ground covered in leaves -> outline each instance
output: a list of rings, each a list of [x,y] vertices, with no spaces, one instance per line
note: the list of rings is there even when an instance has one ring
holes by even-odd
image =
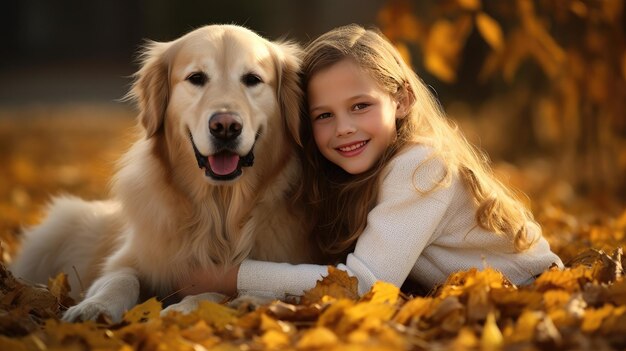
[[[453,273],[443,285],[426,296],[409,296],[381,281],[366,296],[356,296],[356,281],[334,269],[299,301],[277,301],[256,307],[244,304],[234,307],[207,302],[190,315],[171,314],[160,316],[161,304],[152,298],[127,313],[122,323],[112,324],[103,319],[95,322],[65,324],[58,319],[62,311],[74,302],[67,297],[68,284],[64,275],[51,279],[47,287],[35,286],[16,280],[4,266],[0,266],[0,350],[133,350],[246,350],[279,349],[311,350],[346,349],[361,350],[482,349],[530,350],[537,349],[626,349],[626,281],[623,276],[624,259],[621,249],[626,241],[626,214],[624,203],[606,196],[580,198],[566,182],[553,178],[553,162],[536,158],[515,165],[496,163],[499,175],[528,194],[535,214],[553,248],[568,266],[565,270],[552,269],[543,273],[531,286],[515,287],[495,270],[487,269]],[[105,196],[114,160],[129,144],[133,122],[131,111],[107,106],[59,107],[45,111],[46,119],[38,109],[0,110],[0,160],[3,170],[0,174],[0,235],[2,262],[6,264],[19,248],[20,227],[39,222],[48,196],[66,192],[93,199]]]

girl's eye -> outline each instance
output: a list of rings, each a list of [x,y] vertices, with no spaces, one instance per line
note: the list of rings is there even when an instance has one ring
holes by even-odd
[[[323,113],[321,114],[316,117],[315,116],[315,120],[321,120],[326,119],[331,117],[331,114],[329,113]]]
[[[371,105],[370,104],[364,103],[357,103],[359,104],[355,104],[353,107],[354,110],[361,110],[366,108]]]
[[[208,80],[208,76],[203,72],[195,72],[191,74],[185,79],[188,81],[192,84],[196,86],[203,86]]]

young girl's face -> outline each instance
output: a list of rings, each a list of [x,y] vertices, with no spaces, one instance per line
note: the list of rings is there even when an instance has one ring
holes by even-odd
[[[401,117],[400,107],[397,101],[379,87],[372,77],[351,60],[345,59],[313,74],[310,78],[307,91],[309,110],[312,122],[314,139],[321,153],[329,160],[351,174],[358,174],[366,171],[376,164],[386,150],[396,138],[395,119]]]

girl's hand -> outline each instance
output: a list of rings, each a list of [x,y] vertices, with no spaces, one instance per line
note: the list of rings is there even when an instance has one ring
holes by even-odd
[[[199,269],[191,273],[190,279],[178,282],[177,288],[179,297],[184,297],[188,295],[195,295],[208,292],[215,292],[231,296],[236,295],[237,291],[237,278],[239,267],[239,265],[237,265],[225,270],[220,266],[208,269]]]

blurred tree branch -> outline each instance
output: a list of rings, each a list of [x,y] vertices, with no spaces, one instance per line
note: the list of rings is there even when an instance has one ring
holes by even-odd
[[[624,0],[517,0],[513,1],[481,0],[453,0],[437,1],[389,0],[379,13],[378,20],[381,30],[400,50],[407,61],[421,64],[425,70],[445,83],[473,85],[501,79],[513,90],[529,85],[533,88],[527,102],[533,115],[529,122],[536,144],[557,160],[559,176],[566,178],[582,193],[601,195],[626,194],[626,53],[624,37]],[[480,72],[473,82],[458,82],[459,63],[478,53],[468,49],[468,38],[475,30],[486,44]],[[535,66],[540,75],[526,74],[528,65]],[[411,56],[412,50],[419,54],[419,59]]]

